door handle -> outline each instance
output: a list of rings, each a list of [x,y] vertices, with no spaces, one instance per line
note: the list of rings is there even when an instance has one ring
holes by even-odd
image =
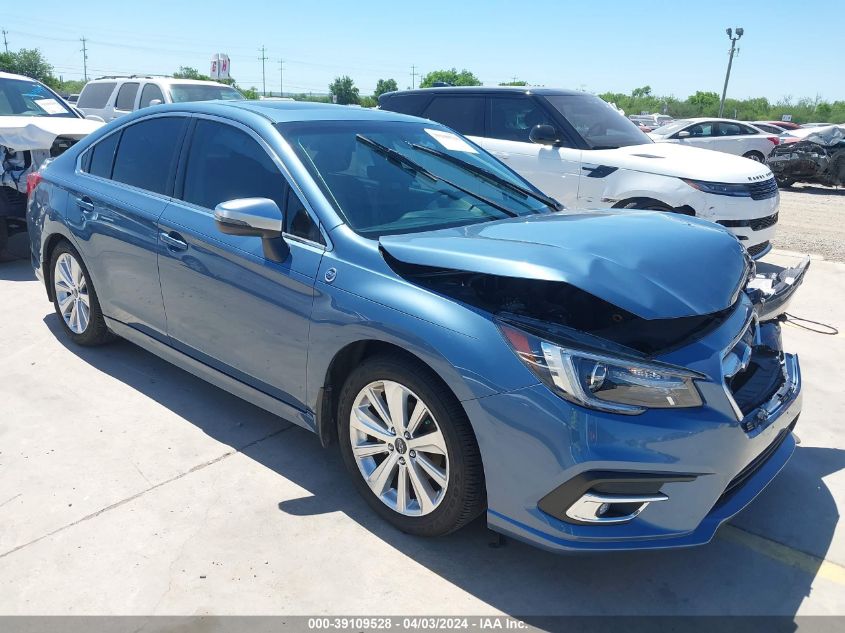
[[[188,246],[187,242],[177,232],[172,231],[168,233],[162,232],[160,234],[160,238],[163,243],[167,245],[168,249],[175,251],[182,251],[187,250]]]
[[[79,208],[85,213],[94,213],[95,209],[94,204],[92,200],[86,196],[76,198],[75,200]]]

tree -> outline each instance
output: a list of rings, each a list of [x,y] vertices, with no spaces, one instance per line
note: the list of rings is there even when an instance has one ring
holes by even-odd
[[[432,87],[436,83],[441,82],[456,86],[476,86],[481,85],[481,81],[469,70],[463,69],[459,72],[454,68],[444,70],[438,70],[430,72],[424,77],[420,83],[420,88]]]
[[[53,66],[49,64],[38,49],[20,49],[17,53],[13,52],[0,54],[0,71],[18,74],[35,79],[52,87],[58,87],[59,82],[53,73]]]
[[[329,92],[331,96],[336,97],[336,103],[344,105],[351,104],[358,104],[360,99],[359,96],[359,89],[354,84],[353,80],[348,76],[338,77],[329,85]]]
[[[398,90],[398,86],[396,80],[392,79],[379,79],[373,96],[377,99],[381,94]]]
[[[709,116],[717,114],[720,101],[720,97],[716,92],[708,91],[697,91],[695,94],[687,98],[686,102],[696,109],[696,114],[701,115]]]
[[[521,80],[514,80],[512,81],[499,83],[499,86],[514,86],[519,87],[524,86],[528,86],[528,82]]]
[[[648,85],[633,89],[631,95],[632,98],[647,97],[651,95],[651,87]]]
[[[359,105],[364,108],[375,108],[378,104],[376,97],[372,96],[364,96],[359,99]]]
[[[256,87],[252,87],[248,89],[240,89],[240,91],[246,99],[251,100],[259,100],[259,95]]]
[[[201,74],[197,69],[190,67],[180,66],[177,72],[173,73],[173,77],[180,79],[203,80],[211,80],[210,76]]]

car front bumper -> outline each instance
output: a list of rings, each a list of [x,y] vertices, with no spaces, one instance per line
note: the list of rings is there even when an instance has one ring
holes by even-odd
[[[784,381],[776,394],[745,416],[737,412],[723,385],[700,385],[706,404],[696,409],[652,410],[638,416],[621,416],[584,409],[567,403],[543,385],[465,402],[471,421],[483,420],[490,432],[480,434],[479,441],[487,479],[488,525],[493,529],[552,551],[603,551],[670,548],[709,543],[720,524],[736,514],[757,496],[786,464],[796,445],[792,432],[801,410],[801,377],[797,356],[783,355]],[[658,490],[669,499],[648,505],[632,519],[618,524],[582,524],[567,517],[565,506],[546,513],[540,506],[542,500],[553,497],[550,493],[593,472],[659,477],[667,480]]]

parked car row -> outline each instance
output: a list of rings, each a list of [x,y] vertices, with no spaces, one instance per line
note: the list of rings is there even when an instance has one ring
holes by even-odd
[[[402,531],[420,535],[448,534],[485,512],[489,527],[553,551],[663,548],[704,544],[775,477],[794,451],[793,430],[802,406],[799,360],[782,349],[776,311],[796,291],[806,267],[760,285],[748,253],[726,228],[688,213],[663,213],[628,207],[567,215],[550,193],[604,197],[592,184],[622,172],[630,183],[638,170],[705,195],[755,204],[757,182],[745,175],[725,193],[681,170],[713,169],[706,150],[651,143],[632,123],[590,95],[560,91],[447,91],[392,94],[382,105],[418,109],[435,122],[390,111],[271,101],[182,103],[139,109],[96,130],[27,178],[31,265],[42,280],[64,335],[79,345],[101,345],[119,335],[206,380],[317,433],[325,446],[337,443],[355,486],[373,510]],[[544,191],[509,167],[527,170],[542,182],[574,181],[575,187]],[[733,157],[735,167],[764,182],[772,175],[759,163]],[[777,192],[761,199],[777,205]]]
[[[657,143],[599,97],[579,91],[509,87],[450,87],[388,93],[379,97],[380,108],[431,119],[466,135],[543,191],[557,199],[573,212],[606,207],[668,211],[715,221],[730,229],[756,259],[766,254],[776,230],[779,192],[771,171],[762,161],[763,152],[774,146],[766,135],[757,134],[745,152],[761,151],[761,159],[755,162],[702,149],[688,141]]]

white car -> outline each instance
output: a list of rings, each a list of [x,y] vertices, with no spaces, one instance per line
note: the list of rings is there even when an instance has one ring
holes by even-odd
[[[77,100],[77,107],[87,115],[97,116],[107,122],[141,108],[164,103],[174,103],[217,100],[244,100],[243,95],[234,88],[228,85],[209,81],[181,79],[153,76],[132,76],[125,77],[112,76],[99,78],[88,82],[83,88]]]
[[[7,258],[5,251],[9,235],[26,230],[25,210],[28,175],[39,169],[48,159],[59,155],[79,140],[102,125],[102,122],[86,120],[57,94],[37,80],[19,75],[0,72],[0,261]]]
[[[547,194],[553,196],[571,210],[586,210],[612,207],[661,210],[695,216],[717,222],[732,231],[756,259],[769,251],[778,218],[779,192],[771,170],[763,164],[707,150],[666,143],[655,143],[631,122],[598,97],[584,92],[540,88],[506,87],[448,87],[386,93],[378,99],[381,108],[436,120],[471,138]]]
[[[649,135],[655,142],[663,142],[674,143],[733,154],[763,163],[771,151],[779,142],[778,135],[763,132],[750,124],[735,120],[714,118],[692,118],[677,120],[653,130]]]

